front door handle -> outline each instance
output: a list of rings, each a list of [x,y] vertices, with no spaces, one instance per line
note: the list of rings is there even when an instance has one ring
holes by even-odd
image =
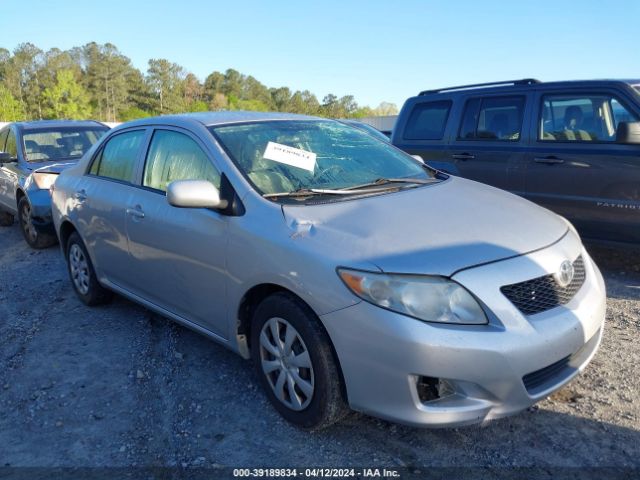
[[[450,156],[454,159],[459,160],[470,160],[475,159],[475,155],[466,153],[462,153],[460,154],[453,154]]]
[[[86,191],[83,189],[78,191],[74,194],[74,198],[80,203],[84,202],[87,198]]]
[[[145,217],[145,213],[142,210],[141,206],[137,205],[135,207],[131,207],[126,209],[126,213],[131,216],[137,219],[142,219]]]
[[[553,156],[549,156],[547,157],[538,157],[534,158],[534,161],[538,163],[542,163],[551,165],[564,163],[564,160],[560,158]]]

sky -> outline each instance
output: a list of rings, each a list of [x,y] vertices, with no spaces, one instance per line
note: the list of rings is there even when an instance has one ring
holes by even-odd
[[[124,0],[89,1],[67,0],[0,0],[0,46],[12,50],[21,42],[30,42],[45,50],[54,47],[66,49],[92,42],[113,43],[144,73],[149,58],[167,58],[204,80],[209,73],[233,68],[256,78],[269,87],[287,86],[293,90],[309,90],[321,100],[326,94],[353,95],[359,104],[374,107],[384,100],[401,106],[406,99],[424,89],[519,78],[537,78],[543,81],[594,78],[640,78],[640,0],[520,1],[418,1],[336,0],[306,1]]]

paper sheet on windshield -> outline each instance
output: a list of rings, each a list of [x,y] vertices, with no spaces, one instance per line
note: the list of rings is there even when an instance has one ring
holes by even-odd
[[[268,144],[263,155],[263,158],[282,163],[295,167],[304,169],[313,172],[316,165],[316,154],[308,151],[288,146],[273,142],[268,142]]]

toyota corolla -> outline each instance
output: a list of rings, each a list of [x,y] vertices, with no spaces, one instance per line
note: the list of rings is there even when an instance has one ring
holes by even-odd
[[[392,146],[348,125],[320,118],[270,113],[221,112],[161,117],[126,123],[108,133],[74,166],[61,173],[52,191],[54,222],[77,296],[89,306],[107,302],[114,291],[205,335],[253,361],[257,375],[274,407],[288,420],[303,427],[319,428],[338,421],[348,408],[413,426],[453,426],[481,422],[519,412],[563,386],[588,364],[601,342],[605,312],[605,291],[602,276],[568,221],[519,197],[467,180],[442,174]]]

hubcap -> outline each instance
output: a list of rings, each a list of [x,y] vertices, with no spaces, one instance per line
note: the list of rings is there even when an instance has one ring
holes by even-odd
[[[262,369],[276,397],[289,409],[300,411],[307,407],[312,399],[314,391],[314,372],[308,350],[302,338],[295,328],[288,321],[275,317],[268,320],[262,328],[260,335],[260,357]]]
[[[25,203],[22,209],[21,214],[22,225],[25,232],[28,237],[31,241],[35,242],[37,238],[37,232],[33,224],[31,216],[30,207],[28,203]]]
[[[89,290],[89,270],[88,263],[83,251],[78,245],[74,243],[69,250],[69,262],[72,279],[75,287],[82,295],[86,295]]]

